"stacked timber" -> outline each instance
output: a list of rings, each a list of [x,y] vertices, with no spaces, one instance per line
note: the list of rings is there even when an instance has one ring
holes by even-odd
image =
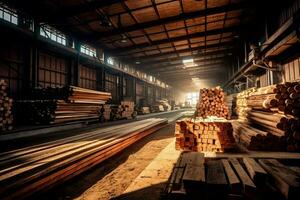
[[[202,117],[205,118],[210,116],[214,116],[229,119],[230,115],[228,107],[225,102],[225,95],[223,91],[220,87],[215,87],[217,88],[205,89],[207,88],[201,89],[200,90],[200,98],[199,102],[197,106],[197,113],[198,117]]]
[[[229,111],[229,115],[232,117],[237,115],[236,112],[235,107],[236,109],[237,98],[237,94],[229,94],[231,95],[226,95],[226,103],[228,106]]]
[[[152,108],[152,112],[164,112],[165,110],[163,106],[164,105],[157,104],[155,105],[153,105]]]
[[[121,118],[124,119],[132,119],[134,114],[134,109],[135,105],[133,101],[121,101],[121,104],[119,106],[119,113]]]
[[[300,82],[294,82],[292,83],[288,82],[287,83],[268,86],[261,88],[254,92],[250,93],[246,99],[248,111],[246,116],[246,124],[241,124],[236,127],[236,137],[240,142],[245,144],[249,149],[266,150],[277,150],[300,151],[300,122],[298,114],[300,110]],[[261,136],[261,132],[265,133],[264,137]]]
[[[200,195],[204,199],[246,199],[251,200],[271,198],[272,199],[298,199],[300,194],[300,182],[299,167],[292,167],[281,163],[276,159],[258,159],[246,157],[240,159],[234,158],[225,158],[219,159],[209,158],[205,158],[203,154],[194,152],[183,152],[174,167],[171,175],[164,191],[164,199],[199,199]]]
[[[167,124],[167,119],[153,118],[110,127],[101,128],[90,130],[86,130],[84,134],[79,134],[37,145],[11,151],[0,154],[0,187],[1,199],[21,199],[30,198],[32,194],[48,189],[69,179],[89,169],[126,148],[140,139],[158,130]]]
[[[247,114],[250,109],[247,105],[247,97],[253,92],[257,90],[255,88],[251,88],[246,90],[245,90],[237,94],[236,107],[236,112],[238,116],[238,119],[242,121],[246,120]]]
[[[144,107],[140,107],[139,110],[139,114],[145,115],[143,114],[149,114],[150,112],[150,107],[142,106]]]
[[[98,119],[100,114],[100,106],[104,104],[108,100],[111,98],[111,94],[109,93],[92,90],[71,86],[69,87],[57,88],[37,89],[33,90],[26,100],[20,100],[16,102],[16,115],[18,118],[18,122],[26,124],[47,124],[54,123],[69,122],[77,120]]]
[[[235,148],[235,141],[233,137],[233,131],[231,123],[223,119],[210,119],[196,118],[195,120],[187,119],[180,120],[176,122],[175,129],[175,135],[176,139],[175,148],[178,150],[188,150],[200,152],[219,152],[230,151]]]
[[[7,93],[7,84],[4,80],[0,80],[0,131],[12,130],[13,127],[12,126],[13,121],[12,106],[13,100],[10,98],[9,97]]]
[[[103,106],[102,104],[100,111],[102,116],[105,121],[109,121],[111,118],[111,108],[110,104],[104,104]]]

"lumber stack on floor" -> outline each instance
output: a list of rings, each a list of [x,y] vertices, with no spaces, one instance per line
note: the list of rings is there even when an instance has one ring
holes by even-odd
[[[12,110],[12,105],[13,101],[11,97],[10,99],[7,94],[7,83],[3,80],[1,78],[0,83],[0,131],[12,130],[13,117]]]
[[[226,104],[225,99],[225,95],[223,91],[220,87],[215,87],[217,88],[205,89],[207,88],[201,89],[200,90],[200,98],[199,102],[197,106],[197,116],[205,118],[209,116],[213,116],[220,117],[228,119],[230,118],[228,106]]]
[[[111,94],[109,93],[91,90],[72,86],[69,87],[57,88],[37,89],[33,90],[26,98],[26,100],[20,100],[16,102],[16,115],[18,119],[18,122],[21,122],[25,124],[44,124],[55,123],[68,122],[77,120],[94,119],[98,119],[100,112],[100,106],[104,104],[108,100],[111,98]]]
[[[119,112],[122,119],[131,119],[133,118],[134,110],[135,105],[133,101],[121,101],[121,104],[119,106]]]
[[[289,83],[273,85],[261,88],[254,92],[249,93],[248,97],[246,98],[246,102],[248,110],[245,116],[242,117],[246,119],[243,124],[236,124],[236,137],[240,142],[245,144],[249,149],[262,150],[277,150],[300,151],[300,122],[298,114],[300,110],[300,82]]]
[[[12,130],[13,117],[12,110],[12,105],[13,101],[11,97],[10,99],[7,93],[7,83],[3,80],[1,78],[0,83],[0,131]]]
[[[111,108],[110,104],[104,104],[103,106],[102,104],[100,111],[105,121],[109,121],[111,118]]]
[[[192,119],[185,118],[187,119],[180,120],[176,122],[175,129],[176,144],[175,148],[178,150],[188,150],[202,152],[202,151],[207,152],[205,151],[212,152],[222,152],[232,150],[235,148],[235,141],[233,137],[233,130],[230,122],[226,120],[222,119],[204,119],[200,118]]]
[[[257,90],[255,88],[252,88],[245,90],[237,94],[236,107],[236,112],[240,121],[241,119],[242,121],[246,120],[247,114],[250,109],[247,105],[247,97],[253,92]]]
[[[0,191],[1,195],[1,199],[22,199],[31,195],[41,190],[47,189],[55,185],[71,178],[87,170],[106,159],[114,155],[143,137],[161,128],[167,124],[167,119],[152,118],[144,120],[111,127],[98,129],[81,133],[81,134],[25,148],[0,154],[0,182],[1,186]]]
[[[210,158],[204,158],[204,154],[193,152],[183,152],[178,161],[174,167],[163,196],[167,199],[199,199],[199,197],[206,200],[213,199],[246,199],[250,200],[263,199],[274,199],[281,200],[288,199],[298,199],[300,192],[300,173],[294,170],[294,168],[284,165],[275,159],[258,159],[245,157],[241,159],[233,158],[214,159]]]

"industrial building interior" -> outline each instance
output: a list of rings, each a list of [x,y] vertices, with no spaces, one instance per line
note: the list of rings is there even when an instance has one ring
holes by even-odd
[[[300,0],[272,1],[268,0],[45,0],[0,0],[0,189],[1,199],[9,200],[20,199],[58,200],[69,199],[83,200],[130,199],[168,200],[175,199],[240,199],[251,200],[271,198],[275,200],[299,199],[300,193]]]

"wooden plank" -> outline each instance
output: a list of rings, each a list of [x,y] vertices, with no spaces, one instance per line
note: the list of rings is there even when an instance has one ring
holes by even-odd
[[[205,183],[205,169],[204,165],[200,166],[197,165],[187,164],[184,172],[183,177],[182,179],[186,189],[189,188],[196,188]]]
[[[182,159],[180,165],[181,167],[185,167],[188,164],[196,165],[201,166],[204,164],[204,155],[203,153],[193,152],[186,152],[182,154]]]
[[[265,183],[267,177],[267,173],[266,172],[253,158],[246,157],[242,159],[250,176],[254,182],[255,183],[259,185]]]
[[[206,181],[208,188],[208,192],[209,198],[219,198],[223,197],[227,194],[228,184],[227,186],[227,181],[225,176],[225,172],[221,160],[211,160],[206,162],[206,173],[207,171],[206,177]]]
[[[300,195],[300,178],[298,174],[284,165],[282,164],[278,161],[274,159],[259,159],[259,162],[264,169],[272,176],[272,180],[274,184],[281,192],[287,199],[298,199]]]
[[[255,191],[256,187],[254,183],[253,183],[251,179],[247,174],[236,158],[230,158],[229,160],[233,167],[237,173],[243,185],[243,190],[246,195],[252,195]]]
[[[237,194],[241,193],[242,189],[242,185],[239,179],[230,165],[229,161],[226,159],[222,159],[222,164],[223,162],[224,169],[226,173],[227,179],[230,186],[230,192],[236,194]]]

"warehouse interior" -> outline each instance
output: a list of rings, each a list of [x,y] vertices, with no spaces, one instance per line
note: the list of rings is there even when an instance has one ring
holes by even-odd
[[[300,0],[271,1],[247,0],[71,0],[0,0],[0,189],[1,199],[75,199],[79,200],[132,199],[166,200],[177,199],[241,199],[249,200],[271,198],[275,200],[299,199],[300,193]]]

